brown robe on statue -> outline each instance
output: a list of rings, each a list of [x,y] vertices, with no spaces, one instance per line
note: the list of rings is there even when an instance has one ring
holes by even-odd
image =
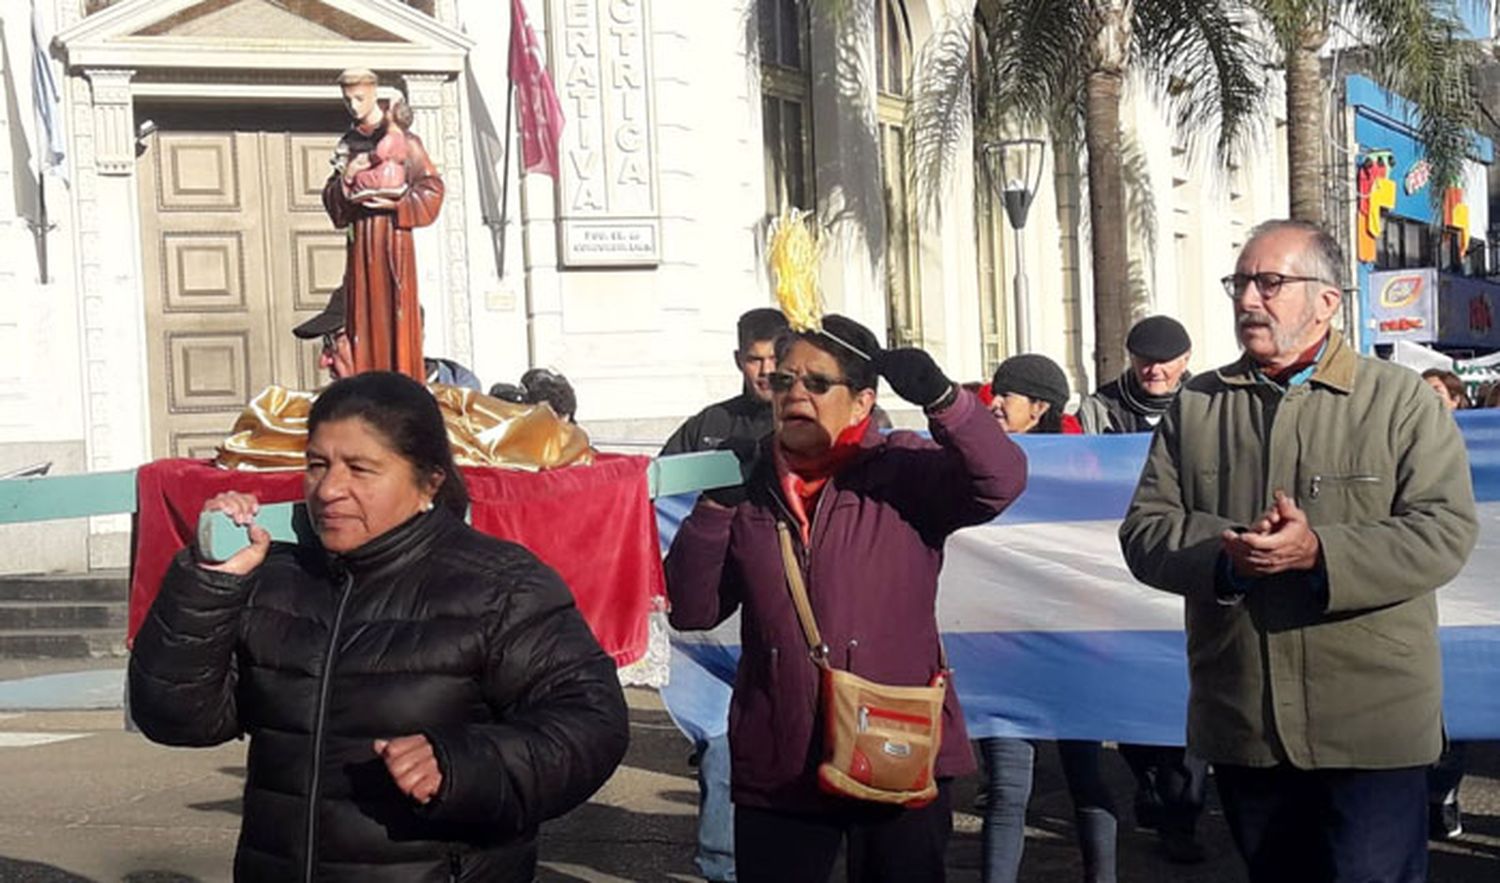
[[[435,222],[444,198],[444,185],[419,139],[408,134],[406,172],[408,190],[393,209],[371,210],[348,199],[349,190],[337,172],[328,179],[323,191],[323,204],[335,228],[352,227],[347,254],[344,282],[346,297],[346,330],[350,337],[355,371],[394,370],[425,383],[416,265],[412,230]]]

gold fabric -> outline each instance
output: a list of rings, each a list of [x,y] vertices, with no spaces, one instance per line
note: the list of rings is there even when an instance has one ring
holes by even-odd
[[[507,402],[467,389],[432,383],[430,387],[442,411],[456,463],[463,466],[493,466],[533,471],[593,462],[594,452],[583,429],[558,417],[547,404],[523,405]],[[230,435],[220,447],[215,462],[219,467],[250,471],[304,469],[308,414],[317,393],[292,390],[272,385],[256,396],[236,421]]]

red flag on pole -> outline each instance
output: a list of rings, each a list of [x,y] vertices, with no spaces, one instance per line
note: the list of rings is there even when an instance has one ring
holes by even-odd
[[[559,169],[559,149],[564,121],[563,113],[553,82],[542,58],[539,42],[527,20],[522,0],[511,0],[511,30],[509,77],[517,90],[523,169],[525,173],[538,172],[557,178]]]

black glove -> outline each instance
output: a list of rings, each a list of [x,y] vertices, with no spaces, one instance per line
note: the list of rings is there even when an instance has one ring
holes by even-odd
[[[946,377],[931,356],[923,350],[915,348],[888,349],[875,356],[875,366],[881,375],[885,377],[896,394],[907,401],[927,409],[937,409],[953,394],[955,387],[952,381]]]
[[[760,453],[760,444],[758,440],[741,437],[732,437],[723,441],[715,450],[728,450],[735,454],[740,464],[741,483],[734,485],[706,490],[703,495],[711,501],[727,508],[734,508],[748,499],[748,487],[746,483],[753,472]]]

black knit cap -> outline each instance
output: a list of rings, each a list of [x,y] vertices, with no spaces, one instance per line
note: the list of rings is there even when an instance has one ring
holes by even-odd
[[[1015,393],[1060,407],[1068,401],[1070,394],[1068,380],[1062,369],[1048,357],[1040,354],[1023,354],[1009,357],[997,367],[990,387],[996,396]]]
[[[1171,361],[1188,352],[1193,344],[1185,328],[1176,320],[1164,315],[1155,315],[1141,320],[1132,327],[1127,337],[1126,348],[1133,355],[1154,363]]]

